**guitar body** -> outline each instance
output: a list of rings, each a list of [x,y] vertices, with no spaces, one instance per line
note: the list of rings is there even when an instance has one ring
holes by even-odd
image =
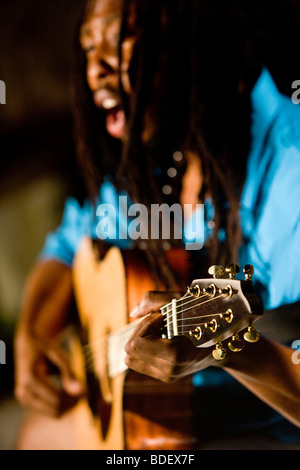
[[[190,377],[176,384],[168,385],[133,372],[121,372],[111,378],[108,370],[107,343],[109,335],[128,324],[128,312],[139,303],[144,293],[155,288],[146,264],[135,252],[127,252],[125,258],[116,247],[109,249],[104,259],[99,262],[93,248],[91,240],[84,239],[75,259],[73,272],[74,280],[74,287],[83,335],[83,342],[88,342],[91,348],[88,365],[92,365],[92,372],[87,371],[87,363],[83,358],[81,346],[75,342],[71,347],[73,367],[77,375],[86,380],[89,393],[88,399],[81,401],[72,412],[73,416],[77,443],[76,447],[83,449],[117,450],[122,449],[191,449],[193,445],[192,418],[192,386]]]

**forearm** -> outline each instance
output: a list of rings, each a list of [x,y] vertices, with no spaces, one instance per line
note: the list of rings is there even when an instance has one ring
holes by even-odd
[[[17,331],[25,331],[31,335],[41,337],[50,338],[56,335],[67,324],[73,299],[72,282],[72,277],[70,268],[57,261],[50,260],[37,264],[33,269],[28,278],[24,291],[21,308],[21,312],[18,324]]]
[[[125,361],[128,367],[138,372],[165,382],[173,382],[181,378],[211,366],[219,367],[225,370],[254,394],[298,426],[300,426],[300,365],[294,364],[292,360],[293,350],[278,343],[262,338],[256,343],[251,344],[247,343],[241,352],[231,352],[227,347],[227,357],[222,361],[216,361],[212,356],[213,346],[196,348],[190,340],[183,336],[176,337],[171,340],[161,339],[159,335],[163,320],[161,315],[152,314],[144,319],[136,328],[126,347],[127,355]],[[158,308],[155,301],[156,296],[152,293],[151,299],[148,295],[135,310],[135,318],[145,315]],[[161,301],[161,295],[156,298]]]
[[[292,358],[293,351],[289,348],[261,337],[260,341],[254,344],[247,344],[241,353],[230,353],[224,363],[224,369],[237,380],[263,401],[275,409],[296,425],[300,427],[300,366],[293,363]]]
[[[73,301],[72,274],[70,268],[56,261],[49,261],[40,263],[34,267],[27,281],[23,299],[22,309],[16,332],[14,344],[15,370],[15,396],[23,406],[31,408],[37,411],[55,416],[60,415],[70,404],[74,405],[79,398],[85,393],[85,384],[75,378],[68,356],[65,350],[57,340],[59,334],[69,322],[71,309]],[[53,381],[53,365],[55,369],[55,374],[60,380],[59,385]],[[66,395],[72,396],[72,402],[66,401]]]

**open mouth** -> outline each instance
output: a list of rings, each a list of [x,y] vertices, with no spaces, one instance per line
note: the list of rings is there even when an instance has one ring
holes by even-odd
[[[123,139],[125,132],[125,114],[122,108],[119,96],[114,92],[103,88],[94,93],[94,101],[97,107],[98,107],[104,111],[106,116],[106,128],[108,133],[113,137],[119,139]]]
[[[113,97],[106,97],[102,102],[102,108],[108,112],[112,110],[120,107],[117,99]]]

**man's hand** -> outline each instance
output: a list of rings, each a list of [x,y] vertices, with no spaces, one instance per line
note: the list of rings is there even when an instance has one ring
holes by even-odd
[[[67,356],[64,350],[52,341],[39,340],[31,337],[23,332],[21,332],[16,336],[15,343],[15,353],[18,358],[16,363],[15,380],[15,395],[21,405],[52,416],[58,416],[75,404],[81,396],[85,393],[85,386],[75,378],[71,370]]]
[[[21,405],[56,417],[74,404],[84,392],[84,385],[74,378],[64,349],[60,346],[55,338],[59,337],[69,323],[73,293],[72,274],[70,268],[54,260],[50,260],[36,264],[28,277],[24,291],[21,313],[14,340],[15,384],[15,394]]]
[[[183,336],[177,337],[170,340],[161,338],[161,329],[163,325],[163,316],[157,312],[160,307],[170,302],[172,299],[181,297],[182,294],[178,293],[148,292],[143,298],[139,305],[131,312],[131,317],[136,318],[142,317],[150,313],[135,329],[125,348],[127,355],[125,362],[128,367],[136,371],[167,383],[173,382],[206,367],[213,364],[213,360],[211,356],[211,348],[196,348],[188,338]]]

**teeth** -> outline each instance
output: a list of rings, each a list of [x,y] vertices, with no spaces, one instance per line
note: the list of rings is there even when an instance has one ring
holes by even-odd
[[[103,101],[102,106],[104,109],[109,110],[115,108],[117,105],[118,107],[118,101],[116,99],[112,98],[108,98]]]

